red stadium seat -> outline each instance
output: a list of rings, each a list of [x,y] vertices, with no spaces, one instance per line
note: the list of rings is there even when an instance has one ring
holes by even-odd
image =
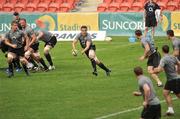
[[[157,0],[156,3],[161,7],[161,11],[162,10],[166,9],[167,5],[167,4],[169,0]]]
[[[108,11],[113,12],[119,11],[118,10],[120,5],[123,0],[114,0],[113,2],[109,4]]]
[[[14,11],[20,12],[24,10],[28,1],[26,0],[17,0],[17,2],[14,6]]]
[[[14,10],[14,5],[16,2],[16,0],[6,0],[6,1],[2,7],[2,10],[5,12],[10,12]]]
[[[167,10],[174,11],[178,9],[178,4],[180,4],[180,0],[170,0],[167,4]]]
[[[141,10],[144,6],[145,0],[135,0],[132,4],[131,9],[130,7],[129,11],[133,11],[137,12]]]
[[[51,3],[49,4],[48,11],[51,12],[58,12],[61,4],[63,3],[63,0],[51,0]]]
[[[43,12],[48,11],[48,8],[50,1],[46,0],[47,1],[41,0],[40,1],[37,5],[36,11],[41,12]]]
[[[60,7],[60,11],[64,12],[68,12],[69,11],[75,7],[75,0],[65,0],[65,1]]]
[[[28,0],[28,2],[26,6],[25,11],[32,12],[36,10],[37,6],[37,5],[39,2],[39,0]]]
[[[111,4],[113,0],[103,0],[103,3],[99,4],[97,10],[99,12],[103,12],[107,10],[110,4],[110,2]]]
[[[124,12],[128,11],[128,9],[130,9],[134,0],[123,0],[123,1],[120,5],[119,11],[123,11]]]

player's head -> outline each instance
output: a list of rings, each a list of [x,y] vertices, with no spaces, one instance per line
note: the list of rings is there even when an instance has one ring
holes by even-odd
[[[167,45],[163,45],[162,48],[162,50],[164,54],[168,54],[169,52],[169,46]]]
[[[169,39],[172,37],[174,37],[174,31],[173,30],[168,30],[167,33],[168,40]]]
[[[14,12],[13,15],[15,20],[17,20],[21,17],[19,17],[19,13],[18,12]]]
[[[17,30],[18,29],[18,25],[17,21],[12,21],[11,24],[11,29],[13,30]]]
[[[135,33],[136,38],[140,38],[142,35],[142,31],[140,30],[136,30]]]
[[[84,36],[88,35],[87,34],[87,26],[81,26],[81,34]]]
[[[26,26],[26,19],[25,18],[21,18],[19,22],[22,28],[25,28]]]
[[[137,67],[135,67],[134,70],[135,75],[138,76],[143,75],[143,69],[139,66]]]

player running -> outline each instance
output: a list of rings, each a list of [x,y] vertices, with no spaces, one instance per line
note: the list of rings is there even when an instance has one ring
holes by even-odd
[[[7,34],[6,32],[5,39],[5,44],[9,46],[8,49],[8,53],[7,57],[8,61],[7,59],[9,66],[9,72],[8,76],[10,79],[13,75],[14,77],[13,67],[13,63],[12,65],[13,59],[18,58],[20,59],[20,63],[21,62],[23,67],[26,74],[27,75],[29,75],[29,73],[26,66],[28,62],[27,61],[24,56],[24,49],[23,44],[24,40],[28,40],[28,39],[27,35],[23,33],[23,32],[18,29],[18,25],[16,21],[12,21],[11,25],[11,29]]]
[[[174,36],[174,31],[173,30],[169,30],[168,29],[167,34],[168,39],[172,41],[173,51],[173,55],[178,58],[179,61],[180,59],[180,39],[178,39],[178,38]],[[180,67],[177,67],[178,74],[180,74]]]
[[[73,53],[74,52],[78,51],[76,49],[76,45],[79,40],[80,44],[83,49],[81,52],[83,54],[85,53],[90,60],[93,68],[93,75],[97,76],[98,75],[97,71],[96,66],[97,65],[104,70],[105,70],[107,76],[111,76],[110,75],[111,70],[106,67],[97,57],[95,52],[96,48],[92,41],[92,39],[89,33],[87,33],[87,26],[82,26],[81,29],[81,33],[78,34],[72,44]]]
[[[33,58],[38,62],[40,62],[43,66],[45,71],[46,70],[47,72],[48,68],[43,59],[43,58],[40,57],[40,53],[38,51],[39,47],[39,43],[37,39],[36,38],[35,32],[34,31],[31,27],[27,25],[26,19],[22,18],[21,18],[19,22],[21,24],[22,30],[25,34],[26,33],[29,39],[27,47],[25,54],[26,59],[27,59],[31,62],[33,63],[34,67],[38,67],[38,65],[34,62]]]
[[[147,58],[148,58],[147,64],[148,72],[148,74],[149,72],[151,76],[156,82],[158,87],[162,87],[163,85],[158,76],[157,73],[152,73],[150,72],[154,69],[152,68],[158,67],[160,60],[161,57],[160,54],[155,47],[154,42],[152,40],[151,41],[149,37],[146,37],[142,36],[142,34],[141,30],[136,30],[135,33],[137,39],[140,39],[143,49],[144,47],[144,52],[143,56],[140,57],[139,60],[142,61]]]
[[[172,104],[172,99],[170,95],[170,91],[173,91],[179,99],[180,97],[180,76],[177,75],[179,74],[177,74],[175,66],[177,65],[180,66],[180,62],[179,61],[175,56],[171,55],[169,55],[169,47],[168,45],[164,45],[162,48],[163,54],[164,55],[160,62],[159,66],[158,67],[154,69],[152,73],[158,73],[164,71],[165,71],[166,77],[167,77],[167,81],[165,85],[163,90],[163,94],[166,100],[168,107],[168,109],[166,113],[168,115],[174,115],[174,112]]]
[[[145,4],[144,9],[144,13],[145,27],[144,36],[146,37],[148,30],[149,27],[153,28],[150,30],[152,30],[151,33],[152,39],[154,36],[155,32],[155,28],[157,25],[157,21],[155,12],[158,8],[160,11],[160,9],[159,5],[152,0],[150,0]],[[161,19],[162,21],[162,13],[160,13]]]
[[[161,117],[161,107],[160,102],[157,96],[156,96],[154,88],[151,79],[143,75],[143,69],[140,67],[136,67],[135,69],[134,67],[134,72],[138,81],[139,88],[140,92],[135,91],[135,92],[132,93],[136,96],[140,96],[142,95],[144,100],[143,103],[144,108],[141,114],[141,119],[160,119]]]

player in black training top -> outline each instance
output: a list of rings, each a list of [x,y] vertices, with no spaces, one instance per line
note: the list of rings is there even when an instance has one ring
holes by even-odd
[[[95,51],[96,50],[95,46],[92,41],[92,39],[89,33],[87,33],[87,26],[82,26],[81,29],[81,33],[78,34],[72,44],[73,52],[74,52],[78,51],[76,49],[76,45],[79,40],[81,46],[83,49],[81,53],[84,54],[84,52],[91,61],[92,65],[94,72],[93,70],[93,75],[97,76],[98,74],[96,69],[96,65],[97,65],[101,68],[106,71],[106,75],[109,76],[110,76],[111,69],[110,71],[97,57]]]
[[[154,37],[155,29],[155,28],[157,25],[157,21],[155,12],[158,8],[160,10],[161,9],[158,4],[153,1],[154,0],[150,0],[145,4],[144,9],[145,9],[144,12],[145,28],[144,36],[146,36],[147,32],[148,32],[148,28],[151,27],[152,27],[152,35],[151,33],[152,37]],[[162,21],[162,13],[160,13],[161,19]]]

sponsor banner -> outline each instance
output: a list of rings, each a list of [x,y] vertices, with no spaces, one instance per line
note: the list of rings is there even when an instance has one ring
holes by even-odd
[[[139,29],[144,30],[145,28],[145,24],[143,20],[143,13],[99,13],[99,30],[106,31],[107,31],[107,35],[112,36],[133,36],[136,29]],[[165,31],[170,28],[170,13],[166,12],[167,13],[163,13],[163,19],[164,19],[162,23],[158,23],[158,26],[156,28],[156,35],[161,36],[163,36],[167,34],[163,31]]]
[[[57,14],[58,20],[57,18],[58,24],[58,31],[79,31],[81,26],[84,25],[86,25],[88,28],[88,30],[95,31],[99,30],[98,23],[98,13],[59,13]]]
[[[35,25],[35,20],[39,19],[43,21],[46,25],[46,30],[53,30],[51,31],[57,30],[57,14],[49,13],[48,14],[44,13],[35,13],[31,14],[25,13],[24,14],[20,14],[20,18],[24,18],[28,21],[27,22],[33,29],[38,30],[38,28],[36,24]],[[14,19],[12,14],[5,13],[1,13],[0,16],[1,16],[0,19],[0,34],[4,33],[10,30],[11,26],[11,23],[13,19]]]
[[[73,41],[77,35],[77,34],[81,33],[78,31],[49,31],[55,35],[58,41]],[[104,31],[88,31],[89,34],[90,32],[93,41],[104,41],[106,37],[106,32]]]
[[[172,12],[171,15],[171,29],[175,31],[174,32],[176,36],[180,36],[180,12]]]

